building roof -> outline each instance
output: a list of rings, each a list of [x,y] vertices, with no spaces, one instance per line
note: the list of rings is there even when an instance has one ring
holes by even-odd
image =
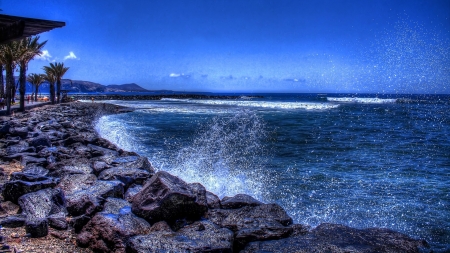
[[[43,32],[49,31],[55,28],[59,28],[65,26],[65,22],[47,20],[30,18],[14,16],[4,15],[0,14],[0,43],[4,43],[10,41],[24,38],[36,35]]]

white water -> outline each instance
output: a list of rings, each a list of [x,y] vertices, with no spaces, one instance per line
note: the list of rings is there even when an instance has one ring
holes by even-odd
[[[370,98],[350,97],[327,97],[327,101],[334,102],[344,102],[355,103],[374,104],[396,103],[397,99],[388,99],[374,98]]]

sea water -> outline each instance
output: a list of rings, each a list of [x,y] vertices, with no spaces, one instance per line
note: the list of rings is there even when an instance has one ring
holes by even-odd
[[[225,100],[163,99],[159,101],[108,101],[117,104],[137,108],[133,113],[104,116],[96,124],[98,133],[123,148],[147,156],[157,170],[164,170],[174,174],[189,182],[198,182],[220,197],[244,193],[266,202],[279,203],[297,223],[307,224],[313,227],[325,222],[338,223],[358,228],[377,227],[388,228],[405,233],[410,236],[427,240],[435,252],[450,250],[450,95],[300,94],[262,94],[262,98],[247,94],[239,99]]]

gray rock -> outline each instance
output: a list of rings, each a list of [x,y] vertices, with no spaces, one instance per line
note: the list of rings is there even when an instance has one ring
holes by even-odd
[[[422,240],[416,240],[397,232],[386,229],[375,228],[363,229],[357,229],[335,224],[322,224],[304,236],[295,236],[279,240],[267,241],[260,241],[249,243],[242,252],[247,253],[259,253],[272,252],[276,253],[293,252],[331,252],[342,253],[346,252],[365,253],[401,252],[410,253],[417,253],[422,251],[420,249],[427,246],[426,242]]]
[[[14,127],[9,129],[9,133],[13,136],[18,136],[22,138],[26,138],[28,134],[28,131],[29,133],[28,127]]]
[[[102,161],[94,161],[92,165],[93,171],[96,175],[97,175],[104,170],[110,168],[110,167],[106,162]]]
[[[122,167],[132,169],[139,169],[144,170],[149,172],[153,175],[155,173],[153,168],[151,164],[146,157],[138,156],[127,156],[123,157],[119,157],[112,161],[112,164],[118,167]]]
[[[51,147],[51,142],[47,135],[43,134],[40,135],[29,140],[29,145],[35,147],[43,146],[46,147]]]
[[[107,198],[103,208],[102,212],[109,213],[119,213],[121,209],[128,206],[129,208],[130,204],[127,200],[116,198]]]
[[[108,155],[118,156],[119,155],[117,151],[115,150],[110,149],[94,145],[90,144],[88,144],[87,147],[89,148],[92,155],[94,157]]]
[[[59,177],[63,177],[64,175],[73,174],[91,174],[93,171],[90,165],[91,164],[88,159],[84,158],[73,158],[75,159],[70,159],[59,162],[46,167],[50,170],[49,175]]]
[[[172,175],[164,171],[160,171],[147,181],[139,193],[134,196],[132,204],[132,209],[134,213],[152,223],[163,220],[171,223],[179,219],[185,218],[195,220],[200,218],[207,211],[207,205],[204,186],[198,185],[189,185],[179,178]]]
[[[61,189],[48,189],[44,189],[39,191],[26,194],[22,196],[17,200],[22,210],[22,213],[27,216],[28,219],[45,218],[52,214],[63,213],[67,213],[66,208],[66,204],[64,195]]]
[[[124,186],[122,182],[118,181],[107,181],[97,180],[93,185],[87,188],[78,190],[72,192],[66,193],[67,207],[68,212],[73,216],[76,216],[84,214],[87,215],[91,215],[98,211],[102,210],[102,205],[107,197],[123,198],[124,192]]]
[[[26,216],[24,215],[18,214],[20,215],[14,215],[2,218],[0,218],[0,225],[3,227],[13,228],[20,227],[24,226],[26,221]]]
[[[233,242],[233,232],[225,228],[221,228],[208,221],[198,221],[181,229],[174,233],[166,223],[164,227],[164,222],[159,222],[152,227],[153,231],[146,235],[135,236],[130,239],[127,246],[127,252],[133,253],[144,252],[217,252],[232,252]],[[155,225],[158,227],[154,230]]]
[[[153,175],[147,171],[139,169],[119,167],[116,167],[104,170],[99,174],[98,179],[103,180],[118,180],[124,183],[126,188],[132,184],[143,184],[145,180],[149,178]]]
[[[29,182],[21,180],[15,180],[7,182],[4,185],[3,192],[3,196],[5,201],[11,201],[16,204],[18,200],[22,195],[29,193],[38,191],[43,189],[55,187],[58,183],[60,179],[49,177],[45,177],[45,179],[40,181]]]
[[[62,212],[54,214],[48,216],[47,218],[48,222],[48,225],[53,228],[60,230],[66,230],[68,227],[68,223],[66,218],[66,214]]]

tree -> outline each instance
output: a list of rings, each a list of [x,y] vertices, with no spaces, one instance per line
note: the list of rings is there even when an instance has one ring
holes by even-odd
[[[0,62],[0,97],[4,97],[5,93],[4,80],[3,72],[4,70],[4,66],[3,62]]]
[[[61,95],[61,80],[65,73],[68,71],[69,67],[64,67],[64,63],[54,63],[56,64],[50,63],[50,66],[44,66],[44,71],[47,73],[51,73],[54,77],[56,79],[57,85],[57,103],[60,103]]]
[[[18,63],[20,68],[19,82],[20,82],[19,90],[20,94],[20,111],[25,111],[25,102],[26,80],[26,71],[28,67],[28,63],[37,55],[41,55],[42,53],[41,49],[44,47],[47,41],[40,43],[38,41],[40,37],[38,36],[31,38],[32,37],[25,38],[19,41]]]
[[[55,85],[56,79],[50,71],[51,70],[46,70],[44,66],[44,69],[46,73],[44,76],[44,80],[49,83],[50,87],[50,101],[53,103],[51,104],[55,104]]]
[[[38,95],[40,85],[45,81],[45,77],[43,74],[39,74],[33,73],[28,75],[27,80],[29,82],[35,87],[35,101],[37,101],[37,93]]]
[[[14,82],[15,82],[13,74],[14,71],[18,62],[19,57],[18,53],[19,49],[19,42],[15,41],[10,42],[5,44],[0,45],[0,62],[4,63],[5,68],[6,72],[6,102],[7,108],[6,113],[8,116],[11,112],[11,100],[13,95],[12,90],[14,87]]]

